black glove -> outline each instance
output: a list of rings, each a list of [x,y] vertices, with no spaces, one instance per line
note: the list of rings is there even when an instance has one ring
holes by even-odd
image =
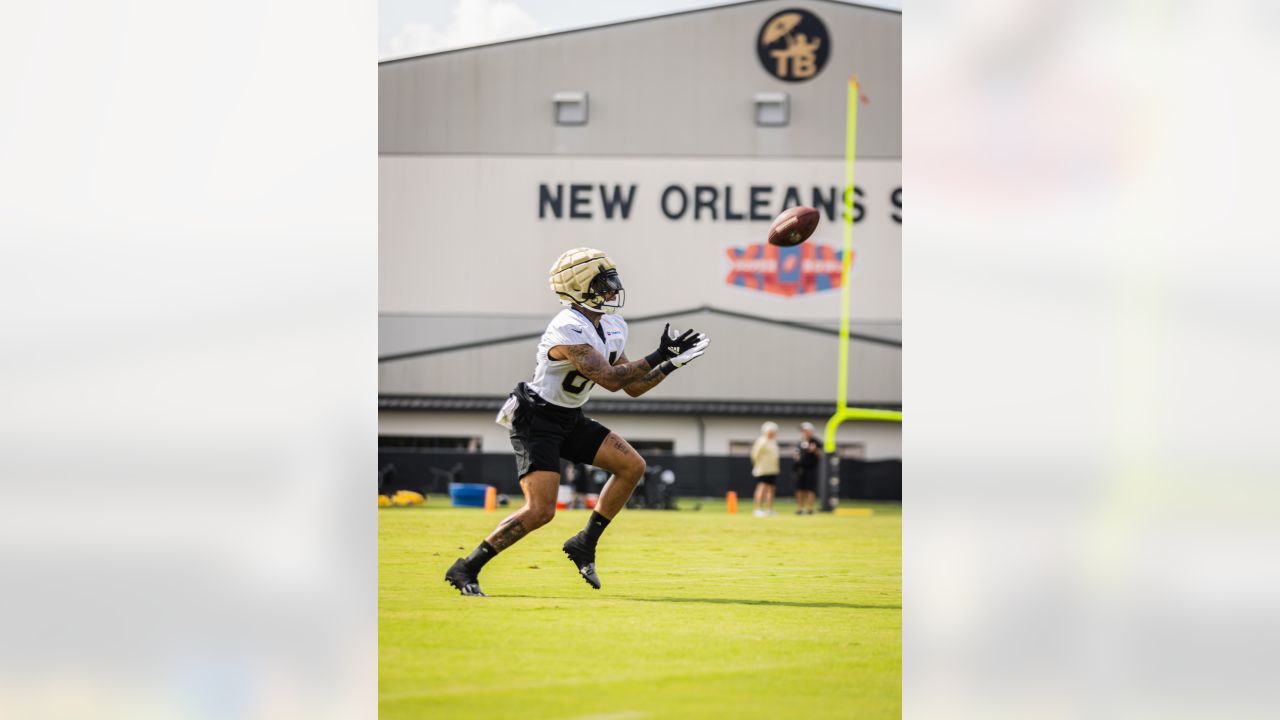
[[[661,362],[675,357],[685,352],[699,343],[702,339],[702,335],[691,329],[686,331],[677,337],[672,336],[669,323],[664,328],[658,349],[646,357],[651,367],[657,367]]]

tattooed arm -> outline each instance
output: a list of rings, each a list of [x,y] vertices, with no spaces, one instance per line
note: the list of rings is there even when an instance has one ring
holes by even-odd
[[[553,347],[548,354],[554,359],[568,359],[573,363],[578,371],[589,380],[609,391],[614,392],[630,385],[646,377],[653,369],[646,359],[610,365],[607,359],[590,345],[562,345]]]
[[[662,368],[662,363],[659,367],[651,369],[643,376],[639,379],[627,385],[624,389],[627,394],[632,397],[638,397],[662,382],[665,378],[667,374]],[[619,363],[625,363],[628,361],[624,353],[619,359]]]

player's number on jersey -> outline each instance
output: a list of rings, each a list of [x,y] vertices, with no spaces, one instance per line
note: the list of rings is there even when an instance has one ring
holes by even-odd
[[[575,369],[568,373],[562,382],[562,389],[567,393],[574,394],[578,394],[588,389],[595,384]],[[618,355],[618,351],[611,351],[609,357],[609,364],[613,365]]]

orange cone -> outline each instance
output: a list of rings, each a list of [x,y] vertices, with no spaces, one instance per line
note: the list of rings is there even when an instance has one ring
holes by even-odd
[[[484,508],[485,512],[493,512],[496,508],[497,494],[496,487],[492,486],[486,486]]]
[[[726,509],[729,514],[737,514],[737,496],[735,491],[728,491],[726,495]]]

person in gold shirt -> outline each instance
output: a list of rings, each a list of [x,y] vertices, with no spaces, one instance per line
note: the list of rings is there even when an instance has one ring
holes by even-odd
[[[779,468],[779,448],[776,438],[778,427],[775,422],[766,422],[762,425],[761,434],[752,445],[751,456],[753,465],[752,474],[757,480],[754,496],[754,516],[761,517],[775,514],[772,508]]]

